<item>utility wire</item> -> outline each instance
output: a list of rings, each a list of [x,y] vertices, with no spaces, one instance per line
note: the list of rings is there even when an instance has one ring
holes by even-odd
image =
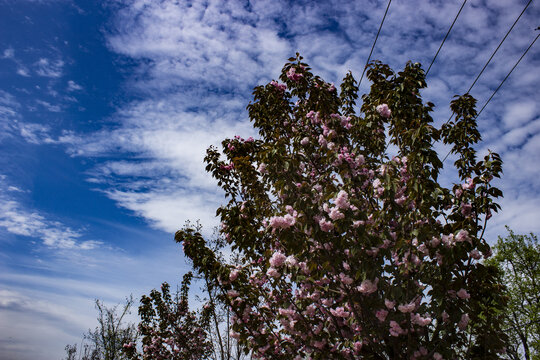
[[[518,60],[496,89],[495,90],[477,114],[475,118],[476,120],[488,104],[509,77],[513,71],[521,61],[540,36],[540,34],[538,34]],[[442,162],[444,163],[444,162],[451,152],[451,150],[450,150],[445,157]],[[536,30],[540,30],[540,27],[536,29]]]
[[[529,1],[524,8],[512,25],[500,42],[497,47],[494,51],[473,82],[469,88],[466,93],[470,93],[470,92],[485,70],[490,63],[493,58],[508,36],[515,26],[520,19],[523,14],[532,2],[532,0]],[[448,119],[445,124],[449,123],[452,118],[454,114],[452,113]],[[442,161],[444,162],[449,155],[451,153],[449,152]],[[487,104],[487,102],[482,109],[477,115],[477,118],[480,114],[480,113]],[[536,39],[532,42],[536,41]],[[494,93],[492,96],[493,97]]]
[[[538,34],[532,42],[509,72],[503,80],[480,110],[476,117],[477,118],[478,118],[484,109],[486,107],[497,92],[502,86],[507,79],[523,58],[527,53],[529,50],[540,36],[540,34]]]
[[[510,33],[530,4],[531,4],[532,0],[529,0],[529,1],[518,17],[513,24],[501,41],[484,66],[470,87],[467,91],[467,93],[471,93],[470,92],[478,80],[497,52]]]
[[[358,86],[359,88],[363,78],[368,65],[375,46],[381,30],[383,25],[390,6],[392,0],[389,0],[388,4],[385,11],[383,18],[380,25],[374,41],[363,71],[359,82]]]
[[[467,1],[468,0],[464,0],[464,1],[460,8],[451,25],[442,42],[440,46],[430,64],[426,72],[425,78],[428,74],[440,51],[444,44],[452,29]]]

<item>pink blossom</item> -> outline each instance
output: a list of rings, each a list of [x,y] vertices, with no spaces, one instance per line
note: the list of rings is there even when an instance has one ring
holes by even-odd
[[[462,288],[457,292],[457,296],[462,299],[468,299],[470,298],[470,294],[464,289]]]
[[[376,107],[376,111],[382,116],[386,118],[389,118],[391,115],[391,111],[388,106],[387,104],[381,104]]]
[[[385,306],[389,309],[393,309],[395,305],[395,302],[388,299],[385,299]]]
[[[270,259],[270,265],[275,268],[279,268],[280,267],[285,263],[286,257],[285,255],[278,251],[279,252],[275,252]]]
[[[373,282],[367,279],[363,281],[359,287],[357,288],[360,293],[368,295],[376,291],[377,289],[378,278],[376,278]]]
[[[471,259],[472,258],[476,260],[482,259],[481,258],[482,256],[479,250],[475,249],[470,252]]]
[[[296,259],[293,255],[291,255],[287,257],[285,261],[286,265],[290,267],[295,267],[298,263]]]
[[[443,321],[443,322],[447,322],[449,320],[449,316],[447,312],[445,311],[443,311],[441,315],[441,317]]]
[[[338,208],[334,207],[334,209],[333,207],[329,213],[329,217],[333,220],[336,221],[336,220],[344,218],[345,216],[344,214],[340,212]]]
[[[345,285],[349,285],[353,283],[353,279],[352,278],[348,276],[343,273],[340,273],[339,275],[341,282],[345,284]]]
[[[348,200],[348,193],[343,190],[341,190],[338,194],[335,200],[335,203],[338,208],[343,209],[348,209],[350,206],[350,204]]]
[[[231,272],[229,276],[229,280],[231,281],[235,281],[237,278],[239,274],[239,271],[238,270],[235,270],[231,271]]]
[[[287,88],[285,84],[282,84],[275,81],[271,81],[270,84],[274,86],[276,88],[281,91],[285,91],[286,89]]]
[[[462,184],[462,188],[466,190],[469,190],[474,189],[475,186],[474,181],[472,178],[467,178],[466,183],[464,184]]]
[[[383,322],[386,318],[388,314],[388,311],[383,309],[380,309],[379,311],[378,309],[375,315],[379,321]]]
[[[304,137],[301,141],[302,142],[300,142],[302,146],[306,146],[309,142],[309,138],[308,137]]]
[[[240,334],[236,332],[232,329],[229,332],[230,337],[231,337],[235,339],[239,339],[240,338]]]
[[[454,239],[454,235],[452,234],[448,235],[443,235],[442,237],[442,241],[446,247],[452,247],[455,243]]]
[[[321,147],[325,147],[327,145],[327,141],[323,135],[321,134],[318,139],[318,142]]]
[[[468,231],[463,229],[459,231],[455,238],[456,241],[459,242],[469,241],[470,243],[470,239]]]
[[[470,319],[468,314],[463,314],[458,324],[458,328],[462,330],[465,330],[467,327]]]
[[[404,329],[402,329],[398,323],[396,321],[392,320],[391,322],[390,320],[390,335],[396,337],[401,336],[399,335],[404,334],[406,333]]]
[[[404,194],[403,196],[397,197],[394,199],[396,203],[397,204],[401,206],[402,205],[407,201],[407,198]]]
[[[275,268],[271,267],[267,270],[266,275],[267,275],[274,278],[278,278],[280,275],[280,274]]]
[[[403,313],[408,313],[413,311],[416,307],[416,305],[414,301],[408,304],[400,305],[398,306],[398,310]]]
[[[288,70],[287,75],[287,77],[292,80],[296,82],[300,80],[303,76],[303,74],[298,74],[296,73],[296,69],[293,67],[292,67]]]
[[[322,231],[326,232],[330,232],[334,228],[334,224],[332,222],[328,221],[323,218],[323,219],[320,220],[319,223],[320,226]]]
[[[471,214],[472,210],[472,205],[468,203],[462,203],[461,208],[461,212],[463,216],[467,217]]]
[[[431,317],[422,317],[421,315],[417,314],[412,314],[411,312],[411,322],[412,322],[420,326],[426,326],[430,324],[432,320]]]
[[[235,298],[239,296],[239,295],[238,291],[234,290],[229,290],[227,293],[227,295],[231,298]]]
[[[338,317],[346,318],[350,316],[350,312],[346,311],[345,310],[343,307],[339,307],[335,309],[336,310],[332,309],[330,311],[333,316]]]
[[[288,214],[284,215],[286,216],[275,216],[270,219],[270,226],[274,229],[286,229],[294,225],[296,221],[296,220],[292,215]]]
[[[357,354],[358,353],[361,351],[363,344],[361,341],[356,341],[353,345],[354,350]]]
[[[433,359],[436,360],[443,360],[443,359],[442,355],[437,352],[436,351],[433,355]]]

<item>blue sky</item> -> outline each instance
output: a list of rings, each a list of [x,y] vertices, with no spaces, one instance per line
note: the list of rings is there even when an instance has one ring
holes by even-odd
[[[276,79],[285,60],[299,50],[314,70],[328,81],[338,83],[349,69],[359,79],[387,1],[162,1],[140,0],[88,1],[66,0],[0,0],[0,213],[0,359],[60,359],[65,344],[78,342],[85,330],[96,325],[93,299],[98,298],[114,305],[130,294],[137,298],[166,281],[175,284],[189,267],[172,236],[186,221],[200,219],[208,234],[217,223],[213,213],[224,199],[202,164],[205,148],[233,135],[255,136],[245,109],[254,86]],[[489,148],[500,153],[504,162],[504,177],[498,184],[505,193],[502,212],[493,218],[487,233],[491,242],[504,233],[504,224],[519,232],[540,232],[540,97],[537,86],[540,81],[540,45],[536,43],[478,119],[484,141],[477,147],[481,154]],[[438,126],[448,119],[451,96],[465,91],[526,4],[525,0],[469,0],[430,72],[424,97],[437,105],[433,116]],[[463,1],[393,0],[373,55],[399,71],[408,59],[428,65]],[[537,34],[540,6],[533,1],[472,91],[481,107]],[[442,175],[445,183],[456,181],[455,173],[447,171]],[[437,144],[442,158],[449,149]],[[362,90],[367,92],[369,83],[364,80]]]

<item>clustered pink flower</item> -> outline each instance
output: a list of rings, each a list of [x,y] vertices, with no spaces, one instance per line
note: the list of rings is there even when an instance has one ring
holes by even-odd
[[[238,278],[239,272],[238,270],[234,270],[230,272],[229,279],[230,281],[234,281]]]
[[[287,87],[286,84],[279,83],[273,80],[269,83],[274,86],[276,88],[281,91],[285,91]]]
[[[402,329],[401,327],[396,321],[392,320],[391,322],[390,320],[390,335],[396,337],[397,337],[403,334],[406,334],[406,330]]]
[[[349,208],[350,206],[350,204],[348,198],[348,193],[343,190],[341,190],[338,194],[335,200],[335,203],[337,207],[344,210]]]
[[[462,299],[468,299],[470,298],[470,294],[464,289],[462,288],[457,292],[457,296]]]
[[[378,309],[375,315],[379,321],[384,322],[388,314],[388,311],[383,309],[380,309],[379,311]]]
[[[469,190],[474,189],[475,186],[474,181],[472,178],[467,178],[466,183],[462,184],[462,188],[466,190]]]
[[[268,225],[274,229],[286,229],[294,225],[296,221],[295,217],[289,214],[284,215],[286,216],[275,216],[271,218],[270,219],[270,224]]]
[[[343,307],[339,307],[335,309],[336,310],[332,309],[330,310],[331,314],[337,317],[339,317],[346,318],[350,316],[350,312],[346,311],[345,310]]]
[[[334,229],[334,225],[332,222],[328,221],[323,218],[323,219],[320,220],[319,223],[321,230],[325,232],[329,232]]]
[[[388,106],[387,104],[381,104],[376,107],[377,112],[382,116],[386,118],[389,118],[391,115],[391,111]]]
[[[470,242],[470,239],[469,234],[467,230],[460,230],[456,236],[455,239],[457,242],[461,242],[468,241]]]
[[[277,270],[277,269],[271,267],[267,270],[266,274],[271,277],[276,278],[280,277],[280,273]]]
[[[414,301],[412,302],[407,304],[401,305],[398,306],[398,310],[403,313],[409,313],[413,311],[416,307],[416,305]]]
[[[275,268],[278,268],[282,266],[285,262],[287,258],[284,254],[278,251],[274,253],[270,259],[270,265]]]
[[[395,305],[395,302],[388,299],[385,299],[385,306],[389,309],[393,309]]]
[[[465,330],[467,327],[470,319],[468,314],[463,314],[458,324],[458,328],[461,330]]]
[[[431,317],[427,316],[423,317],[420,315],[411,313],[411,322],[418,325],[423,327],[428,325],[431,323],[432,319]]]
[[[293,67],[291,67],[287,73],[287,77],[292,80],[296,82],[300,80],[303,76],[303,74],[300,74],[296,73],[296,69]]]
[[[373,282],[367,279],[363,281],[359,287],[358,286],[358,291],[362,293],[363,294],[368,295],[376,291],[377,289],[377,284],[379,280],[377,277]]]

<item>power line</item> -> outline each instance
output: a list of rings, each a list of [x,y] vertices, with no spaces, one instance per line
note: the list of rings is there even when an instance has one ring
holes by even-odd
[[[476,120],[488,104],[509,77],[514,70],[524,57],[537,40],[540,36],[540,34],[538,34],[534,39],[529,46],[514,65],[507,75],[505,77],[486,102],[477,114],[475,118]],[[451,149],[446,155],[442,161],[444,164],[444,162],[451,152]],[[536,30],[540,30],[540,27],[536,29]]]
[[[470,92],[478,80],[497,52],[510,33],[530,4],[531,4],[532,0],[529,0],[529,1],[518,17],[513,24],[501,41],[484,66],[466,93],[470,93]]]
[[[365,72],[368,65],[375,46],[381,30],[390,6],[392,0],[389,0],[382,20],[377,33],[373,44],[367,60],[359,82],[358,87],[360,87],[360,85],[363,79],[364,75]]]
[[[442,42],[434,57],[431,62],[431,63],[428,68],[425,76],[427,77],[428,74],[440,51],[444,44],[453,27],[459,16],[467,1],[468,0],[464,0],[464,1],[460,8],[451,25]]]
[[[529,50],[540,36],[540,34],[538,34],[532,42],[519,59],[515,64],[510,71],[503,80],[490,97],[481,109],[477,115],[476,118],[478,118],[484,109],[486,107],[497,92],[502,86],[507,79],[523,58],[527,53]]]

